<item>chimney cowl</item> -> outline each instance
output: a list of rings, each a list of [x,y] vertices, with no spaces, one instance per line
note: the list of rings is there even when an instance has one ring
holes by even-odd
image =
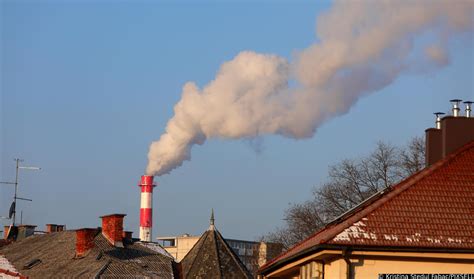
[[[449,101],[452,103],[453,106],[452,109],[452,114],[454,117],[458,117],[459,115],[460,110],[459,103],[463,101],[460,99],[453,99]]]
[[[434,114],[436,117],[436,129],[441,129],[441,116],[445,114],[444,112],[435,112]]]
[[[123,220],[126,214],[111,214],[109,215],[105,215],[100,217],[102,220],[102,235],[114,246],[123,248]]]
[[[465,113],[467,118],[470,118],[471,116],[472,109],[472,105],[474,102],[470,101],[466,101],[462,103],[466,104],[465,105]]]
[[[99,231],[99,229],[97,228],[82,228],[77,230],[76,231],[76,258],[78,258],[82,257],[91,249],[95,246],[94,242],[94,238],[95,238]]]

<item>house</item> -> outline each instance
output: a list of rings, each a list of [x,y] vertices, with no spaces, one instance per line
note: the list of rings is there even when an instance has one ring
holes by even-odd
[[[123,224],[124,214],[114,214],[102,216],[102,228],[84,228],[73,231],[69,230],[55,230],[49,233],[32,235],[0,248],[0,278],[55,278],[59,277],[84,278],[175,278],[175,264],[173,258],[157,243],[142,242],[131,238],[131,234],[123,231]]]
[[[205,232],[203,234],[193,247],[181,261],[179,264],[179,270],[181,278],[203,278],[248,279],[253,278],[242,262],[215,227],[214,222],[214,215],[212,213],[211,217],[209,229]]]
[[[474,274],[474,120],[466,110],[466,116],[459,116],[458,110],[454,115],[438,119],[437,129],[426,129],[426,157],[427,167],[393,186],[383,190],[371,197],[260,268],[259,278],[311,278],[315,279],[328,278],[378,278],[382,274],[411,274],[415,273],[458,274]]]

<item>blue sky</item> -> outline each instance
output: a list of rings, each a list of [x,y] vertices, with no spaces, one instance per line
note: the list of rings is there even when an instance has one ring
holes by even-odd
[[[99,216],[111,213],[126,213],[125,227],[137,235],[140,197],[137,183],[145,168],[149,144],[161,135],[186,82],[192,80],[201,86],[212,80],[220,65],[244,49],[277,54],[290,59],[295,51],[306,47],[317,40],[315,29],[317,16],[331,6],[331,2],[305,1],[252,2],[248,1],[210,2],[203,3],[146,1],[114,3],[110,1],[1,1],[1,96],[0,126],[1,155],[0,182],[14,179],[14,157],[24,158],[24,164],[42,166],[41,172],[21,172],[20,196],[32,198],[33,203],[19,202],[18,211],[23,210],[24,223],[36,224],[43,228],[45,223],[64,223],[70,228],[99,226]],[[352,158],[367,154],[379,139],[401,146],[414,136],[422,136],[425,129],[434,125],[433,111],[449,111],[449,98],[474,99],[472,33],[470,38],[454,41],[450,46],[452,62],[450,66],[426,75],[403,76],[381,91],[363,98],[346,114],[326,122],[311,140],[293,140],[275,136],[266,136],[254,142],[234,140],[212,140],[193,149],[193,159],[168,175],[157,178],[154,199],[154,235],[201,234],[207,227],[211,208],[215,209],[216,225],[226,237],[252,240],[282,224],[283,211],[290,203],[299,202],[309,198],[313,187],[325,181],[328,166],[344,158]],[[0,215],[6,216],[13,192],[11,186],[0,186]],[[254,151],[256,144],[262,148],[259,152]]]

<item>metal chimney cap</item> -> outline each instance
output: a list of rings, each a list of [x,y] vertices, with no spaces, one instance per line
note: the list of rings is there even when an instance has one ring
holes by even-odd
[[[435,112],[434,114],[436,117],[436,129],[441,129],[441,115],[443,115],[446,113],[442,112]]]
[[[462,103],[467,104],[473,104],[474,102],[472,101],[465,101]]]
[[[450,101],[450,102],[454,102],[458,103],[462,101],[461,99],[453,99],[451,100]]]

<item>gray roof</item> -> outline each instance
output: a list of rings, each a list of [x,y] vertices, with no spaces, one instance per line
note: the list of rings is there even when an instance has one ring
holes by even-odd
[[[219,232],[215,229],[211,221],[211,227],[201,237],[180,263],[180,271],[183,278],[252,278],[252,277],[246,268],[235,254]]]
[[[3,247],[0,251],[16,268],[22,274],[32,278],[74,277],[87,278],[99,277],[105,278],[173,278],[173,260],[167,253],[160,253],[158,249],[152,249],[145,247],[151,245],[139,242],[125,243],[125,248],[118,248],[113,246],[99,233],[94,240],[95,246],[81,258],[75,258],[75,251],[76,235],[75,231],[65,231],[41,235],[35,235]],[[41,263],[25,270],[24,265],[35,259],[40,259]]]

